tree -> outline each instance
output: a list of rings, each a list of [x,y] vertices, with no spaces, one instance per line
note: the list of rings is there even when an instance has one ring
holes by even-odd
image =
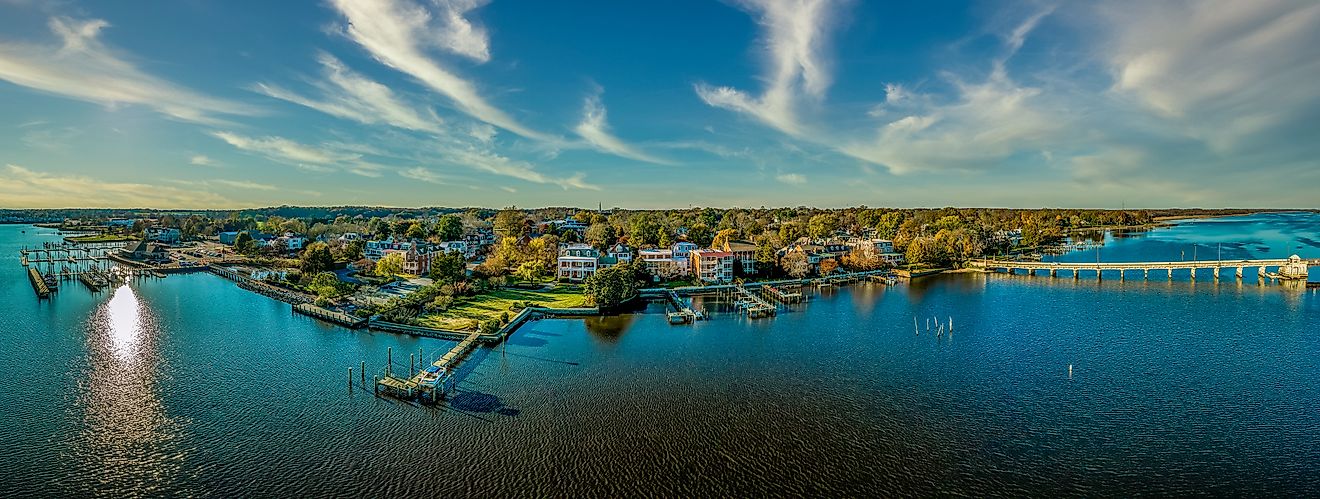
[[[351,291],[351,287],[339,280],[333,272],[320,272],[315,274],[310,283],[307,287],[314,292],[320,297],[329,299],[346,295]]]
[[[799,222],[790,221],[781,224],[779,230],[779,235],[782,241],[786,243],[790,243],[802,237],[806,234],[805,230]]]
[[[771,236],[762,236],[757,239],[757,248],[754,255],[758,268],[752,272],[760,273],[773,268],[776,262],[777,256],[776,250],[770,241]]]
[[[831,258],[822,259],[819,263],[819,271],[821,275],[828,275],[834,272],[838,268],[839,264],[835,259]]]
[[[904,216],[902,212],[895,211],[893,212],[888,212],[880,216],[875,226],[877,231],[878,238],[893,240],[897,235],[899,228],[904,222]]]
[[[801,278],[806,276],[811,270],[810,264],[806,255],[800,251],[791,251],[782,257],[780,261],[781,266],[787,274],[795,278]]]
[[[584,284],[584,292],[598,307],[607,308],[615,307],[636,296],[638,291],[637,275],[631,265],[617,265],[599,270],[587,278]]]
[[[421,223],[417,222],[412,222],[409,226],[405,234],[407,238],[416,240],[425,239],[427,234],[425,229]]]
[[[814,216],[809,220],[807,230],[809,235],[815,239],[824,239],[833,236],[838,228],[839,223],[837,218],[831,214],[820,214]]]
[[[592,224],[586,231],[586,241],[599,249],[604,249],[613,244],[617,241],[617,234],[612,224],[606,223]]]
[[[435,229],[437,238],[442,241],[451,241],[459,239],[463,236],[463,228],[462,219],[456,215],[450,214],[439,217]]]
[[[352,240],[344,243],[338,250],[338,260],[352,262],[363,258],[365,246],[365,242],[361,240]]]
[[[713,232],[707,224],[697,223],[688,228],[687,237],[689,241],[702,247],[706,247],[710,245],[713,238]]]
[[[542,260],[527,260],[519,266],[514,273],[515,276],[522,280],[531,282],[535,281],[546,274],[547,267]]]
[[[443,281],[454,282],[462,280],[466,277],[466,262],[461,253],[455,252],[447,252],[434,258],[431,263],[430,277],[437,281]]]
[[[640,213],[632,216],[628,221],[628,232],[629,240],[634,244],[640,245],[647,244],[655,244],[659,239],[659,231],[663,228],[656,220],[653,214],[649,213]]]
[[[402,254],[397,252],[387,254],[376,263],[374,271],[376,275],[384,277],[391,277],[399,274],[403,272],[404,259]]]
[[[528,234],[527,218],[522,211],[515,208],[512,208],[499,211],[494,219],[494,230],[498,233],[506,237],[519,238]]]
[[[235,249],[240,253],[249,255],[255,253],[257,247],[255,242],[250,233],[246,231],[239,233],[236,238],[234,244]]]
[[[334,259],[328,246],[322,242],[314,242],[306,247],[303,252],[300,266],[300,270],[303,274],[310,275],[332,270],[334,265]]]
[[[934,237],[922,236],[914,239],[909,243],[905,256],[907,261],[911,263],[925,264],[932,266],[944,266],[948,264],[949,260],[949,254],[942,244]]]
[[[716,233],[712,240],[710,247],[715,249],[728,250],[729,242],[736,238],[738,232],[734,229],[722,229]]]

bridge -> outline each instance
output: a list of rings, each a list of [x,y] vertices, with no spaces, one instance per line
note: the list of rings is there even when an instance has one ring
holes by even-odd
[[[1002,269],[1009,273],[1016,273],[1019,269],[1035,276],[1040,271],[1048,271],[1051,277],[1057,277],[1059,271],[1069,272],[1076,280],[1082,271],[1094,271],[1097,279],[1101,279],[1104,271],[1117,271],[1121,280],[1127,272],[1141,270],[1144,278],[1148,278],[1152,270],[1157,272],[1164,271],[1168,278],[1172,278],[1174,270],[1188,270],[1191,279],[1196,279],[1196,271],[1202,269],[1212,269],[1215,280],[1219,278],[1221,270],[1227,268],[1235,270],[1235,277],[1240,278],[1244,277],[1244,269],[1256,269],[1257,276],[1284,279],[1307,279],[1308,267],[1320,266],[1320,259],[1305,259],[1294,255],[1286,259],[1212,260],[1177,261],[1163,262],[1052,262],[997,260],[987,259],[968,261],[970,267],[991,270]],[[1269,272],[1268,268],[1274,268],[1277,272]]]

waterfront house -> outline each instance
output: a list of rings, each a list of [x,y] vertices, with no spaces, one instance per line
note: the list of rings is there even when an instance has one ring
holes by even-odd
[[[692,275],[704,282],[713,283],[727,283],[733,280],[734,255],[732,252],[713,249],[697,249],[691,251],[688,258],[690,262]]]
[[[556,275],[558,279],[579,282],[584,280],[594,274],[598,267],[600,255],[598,250],[587,244],[576,243],[562,246],[557,262],[557,270]]]
[[[169,260],[168,252],[161,245],[149,243],[147,239],[142,239],[136,243],[124,247],[120,252],[120,256],[134,261],[156,263],[164,262]]]
[[[146,230],[146,240],[163,244],[172,245],[177,245],[181,239],[181,235],[179,229],[175,228],[157,227],[151,227]]]
[[[680,241],[672,245],[673,258],[685,260],[688,258],[690,252],[699,248],[698,244],[686,241]]]
[[[607,255],[615,260],[619,263],[630,263],[633,259],[633,253],[632,248],[623,243],[616,243],[616,244],[607,249]]]
[[[686,258],[676,260],[673,256],[673,250],[668,248],[658,248],[656,249],[643,249],[638,252],[638,257],[650,274],[661,280],[674,279],[689,275],[691,270]]]
[[[728,242],[722,249],[733,254],[736,265],[740,265],[741,273],[747,275],[756,273],[756,253],[757,247],[754,243],[743,240],[734,240]]]

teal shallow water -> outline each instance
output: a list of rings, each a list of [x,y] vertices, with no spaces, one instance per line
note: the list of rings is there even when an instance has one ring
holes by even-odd
[[[1253,281],[1101,281],[998,275],[950,275],[889,288],[868,285],[828,292],[771,320],[749,321],[725,314],[694,326],[670,327],[658,311],[616,317],[536,321],[501,348],[479,351],[464,365],[459,394],[448,407],[416,408],[347,390],[346,369],[362,360],[378,369],[389,345],[397,357],[417,350],[442,351],[453,343],[341,329],[291,314],[288,307],[204,274],[150,280],[94,295],[71,282],[51,301],[37,302],[18,262],[16,248],[55,237],[32,227],[0,226],[0,371],[8,375],[0,397],[0,452],[10,457],[0,496],[126,494],[225,496],[356,495],[639,495],[652,490],[673,495],[878,494],[1130,495],[1134,492],[1305,495],[1320,488],[1320,295]],[[1102,253],[1106,261],[1164,255],[1183,246],[1231,241],[1249,256],[1320,255],[1305,242],[1320,240],[1316,215],[1270,215],[1194,222],[1108,242]],[[939,338],[923,327],[928,316],[955,322],[953,335]]]

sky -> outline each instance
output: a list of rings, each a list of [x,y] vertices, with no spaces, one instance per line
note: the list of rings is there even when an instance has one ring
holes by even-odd
[[[1184,207],[1320,207],[1320,2],[1275,0],[1057,1],[669,0],[664,2],[488,0],[173,1],[169,2],[0,0],[0,207],[246,208],[277,205],[715,207],[799,206]]]

